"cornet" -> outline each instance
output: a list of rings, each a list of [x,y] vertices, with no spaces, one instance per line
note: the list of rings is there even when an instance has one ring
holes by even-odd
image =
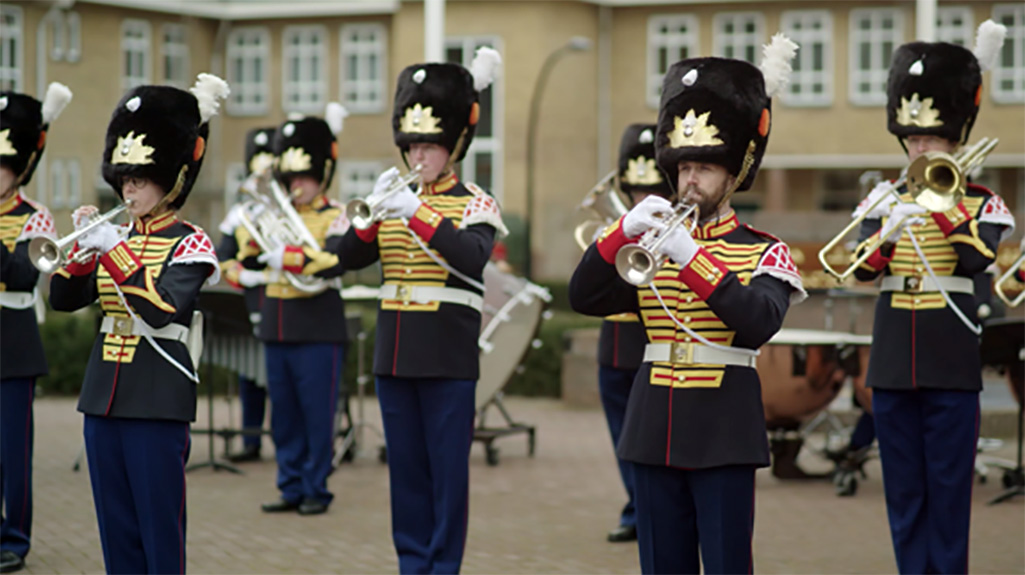
[[[617,192],[616,179],[617,171],[613,170],[594,186],[585,196],[578,209],[589,211],[588,219],[577,225],[574,231],[574,237],[579,247],[583,250],[587,249],[596,233],[614,222],[629,211]]]
[[[418,164],[404,176],[396,176],[386,190],[376,197],[372,195],[365,199],[356,198],[346,204],[346,215],[354,227],[359,230],[365,230],[371,227],[376,223],[385,219],[385,214],[380,209],[380,205],[387,199],[420,179],[423,166]]]
[[[966,175],[984,162],[986,157],[998,144],[998,139],[983,138],[975,144],[966,148],[953,155],[936,151],[927,152],[916,158],[907,168],[902,176],[890,186],[888,190],[869,206],[819,251],[818,258],[825,271],[840,281],[845,280],[885,242],[886,238],[880,237],[864,248],[862,255],[855,259],[846,270],[839,272],[832,267],[827,260],[827,254],[867,218],[868,214],[885,201],[900,200],[896,190],[905,183],[913,201],[930,212],[945,212],[957,206],[963,198],[966,190]],[[910,216],[898,223],[899,228]]]
[[[122,204],[101,215],[91,217],[88,225],[62,238],[56,240],[42,236],[34,238],[29,245],[28,252],[30,260],[40,272],[49,274],[69,263],[84,263],[97,254],[96,250],[88,249],[80,250],[71,258],[70,253],[72,248],[79,239],[102,224],[115,218],[131,206],[134,200],[128,199]]]
[[[664,228],[660,231],[656,227],[644,233],[636,244],[627,244],[617,252],[615,263],[617,271],[624,280],[635,286],[650,284],[656,275],[665,264],[668,257],[658,251],[672,231],[681,225],[685,225],[689,218],[692,222],[690,227],[691,233],[699,218],[699,208],[697,204],[688,204],[680,202],[672,212],[663,218]]]
[[[1003,284],[1014,278],[1016,273],[1025,263],[1025,253],[1022,253],[1016,260],[995,282],[994,290],[999,298],[1005,303],[1008,308],[1014,308],[1021,304],[1025,299],[1025,289],[1021,290],[1016,297],[1011,298],[1005,294]]]

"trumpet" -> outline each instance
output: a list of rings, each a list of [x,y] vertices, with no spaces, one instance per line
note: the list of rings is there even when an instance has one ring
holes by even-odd
[[[1025,289],[1021,290],[1016,297],[1010,298],[1004,290],[1003,284],[1014,278],[1016,273],[1025,263],[1025,253],[1022,253],[1015,261],[995,282],[994,289],[998,297],[1005,303],[1008,308],[1014,308],[1021,304],[1025,299]]]
[[[574,231],[574,238],[581,250],[586,250],[598,231],[614,222],[629,211],[618,194],[618,188],[616,184],[617,171],[613,170],[601,180],[586,194],[578,209],[590,211],[588,219],[577,225]]]
[[[385,219],[385,214],[380,209],[380,205],[387,199],[420,179],[423,166],[418,164],[405,175],[394,178],[387,189],[375,198],[373,194],[365,199],[356,198],[348,202],[345,209],[346,215],[354,227],[359,230],[365,230],[371,227],[376,223]]]
[[[57,240],[51,238],[40,236],[31,240],[28,249],[29,258],[32,263],[40,272],[49,274],[69,263],[85,263],[97,254],[95,249],[83,249],[71,256],[70,252],[78,240],[102,224],[115,218],[130,207],[135,200],[128,199],[122,204],[99,216],[93,214],[88,225]]]
[[[900,201],[897,189],[905,183],[913,201],[930,212],[944,212],[957,206],[963,199],[966,188],[966,175],[984,162],[986,157],[998,144],[998,139],[985,138],[953,155],[936,151],[926,152],[911,162],[900,178],[891,185],[888,190],[869,206],[818,252],[818,258],[825,271],[840,281],[845,280],[885,242],[886,238],[880,237],[864,248],[861,256],[857,257],[844,271],[836,271],[827,260],[827,254],[866,219],[867,215],[882,203],[896,198]],[[898,227],[908,220],[909,216],[899,222]]]
[[[283,245],[305,246],[317,250],[321,249],[319,243],[310,232],[292,205],[290,197],[268,171],[252,175],[242,185],[240,190],[253,198],[242,204],[240,223],[248,232],[261,250],[268,254]],[[295,288],[303,293],[318,294],[328,289],[329,285],[324,279],[283,271],[284,278]]]
[[[635,286],[649,285],[668,259],[666,255],[659,253],[658,249],[662,246],[671,232],[691,219],[691,233],[698,220],[700,212],[697,204],[680,203],[675,207],[673,212],[663,217],[664,228],[660,231],[654,228],[644,233],[636,244],[628,244],[617,251],[615,263],[617,271],[624,280]]]

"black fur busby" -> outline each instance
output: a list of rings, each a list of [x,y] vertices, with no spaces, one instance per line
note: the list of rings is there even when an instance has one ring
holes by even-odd
[[[11,169],[15,176],[15,187],[28,184],[45,149],[47,131],[51,122],[56,119],[72,97],[71,91],[64,85],[57,83],[50,83],[43,103],[25,94],[7,91],[0,92],[0,165]]]
[[[245,163],[246,175],[263,172],[265,169],[272,168],[274,159],[272,146],[276,128],[271,127],[267,128],[258,128],[248,131],[245,138]]]
[[[329,187],[333,178],[338,160],[338,146],[335,134],[342,132],[343,121],[347,114],[345,108],[337,103],[333,102],[328,104],[324,118],[314,117],[295,117],[286,121],[273,135],[271,151],[275,159],[275,176],[287,189],[295,176],[309,176],[320,182],[322,191]]]
[[[502,59],[495,50],[483,46],[478,51],[469,71],[459,64],[439,63],[415,64],[407,67],[400,73],[397,84],[392,117],[394,142],[405,154],[412,143],[433,143],[445,147],[451,154],[450,163],[461,162],[473,138],[480,113],[478,99],[479,93],[492,83]]]
[[[147,85],[134,88],[124,95],[112,114],[107,131],[102,170],[104,178],[121,198],[123,178],[136,177],[150,179],[162,188],[166,194],[163,202],[178,210],[183,206],[195,182],[202,164],[209,130],[208,121],[218,110],[220,101],[229,94],[228,85],[218,77],[207,74],[200,74],[195,85],[188,91],[168,86]]]
[[[771,97],[785,85],[789,77],[791,61],[798,46],[781,34],[777,34],[765,49],[762,70],[745,61],[711,57],[686,59],[671,66],[664,79],[656,137],[656,160],[675,190],[677,184],[678,162],[695,161],[721,165],[737,179],[735,191],[745,191],[751,187],[767,145],[771,124]]]
[[[640,192],[656,193],[665,197],[671,196],[673,192],[661,170],[656,166],[654,141],[657,128],[656,124],[631,124],[623,133],[621,141],[617,174],[620,189],[623,193]]]
[[[978,113],[982,88],[982,71],[988,68],[1003,42],[1006,28],[987,20],[979,28],[975,53],[961,46],[943,42],[913,42],[900,46],[893,55],[887,86],[887,126],[889,131],[902,140],[911,135],[929,135],[941,137],[956,143],[966,143]]]

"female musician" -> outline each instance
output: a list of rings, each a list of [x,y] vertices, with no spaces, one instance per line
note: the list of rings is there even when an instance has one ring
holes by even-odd
[[[212,242],[202,229],[178,218],[177,211],[184,205],[202,165],[209,119],[228,92],[227,84],[215,76],[201,74],[191,92],[165,86],[140,86],[126,93],[114,111],[107,130],[102,170],[104,178],[127,205],[134,222],[121,229],[107,222],[95,226],[79,240],[69,263],[52,275],[50,300],[54,310],[75,311],[99,299],[104,318],[89,361],[77,409],[85,414],[84,437],[106,570],[112,573],[183,573],[185,569],[185,465],[190,451],[189,428],[196,411],[196,327],[190,327],[201,286],[219,280],[218,263]],[[76,230],[87,226],[96,208],[86,205],[73,213]]]
[[[914,203],[904,186],[894,192],[886,182],[876,188],[854,213],[857,218],[867,211],[856,256],[860,256],[872,245],[880,245],[854,273],[860,281],[872,280],[882,275],[881,294],[877,304],[867,384],[873,388],[873,404],[889,519],[898,569],[902,573],[967,573],[972,480],[978,431],[979,395],[982,386],[977,317],[972,278],[992,263],[999,240],[1013,229],[1013,219],[1000,197],[984,187],[969,184],[962,200],[947,211],[928,212]],[[897,137],[912,162],[930,152],[951,153],[967,141],[981,103],[982,73],[997,55],[1005,33],[1004,27],[987,20],[980,26],[975,53],[954,44],[914,42],[901,46],[895,51],[888,82],[888,130]]]
[[[479,114],[478,93],[489,85],[500,60],[497,51],[481,48],[471,68],[473,73],[456,64],[415,64],[399,74],[392,120],[395,141],[409,166],[421,166],[419,195],[405,187],[390,189],[398,170],[385,171],[367,201],[385,214],[385,219],[364,230],[354,228],[346,235],[342,253],[347,269],[359,269],[381,260],[383,273],[374,366],[388,451],[393,537],[401,573],[458,573],[463,555],[468,511],[468,459],[472,439],[483,289],[482,275],[497,234],[506,232],[495,200],[475,184],[459,182],[452,166],[463,158],[472,139]]]

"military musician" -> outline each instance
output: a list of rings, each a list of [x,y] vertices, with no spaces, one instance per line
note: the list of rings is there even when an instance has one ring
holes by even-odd
[[[73,97],[67,87],[57,83],[51,83],[42,103],[29,95],[8,91],[0,92],[0,241],[0,348],[0,492],[2,499],[3,516],[0,522],[0,572],[7,573],[22,569],[31,545],[32,509],[32,465],[34,441],[33,399],[36,378],[47,375],[47,366],[36,315],[38,270],[32,265],[28,250],[30,242],[37,237],[55,238],[54,220],[46,207],[26,197],[21,188],[29,183],[44,151],[48,127]]]
[[[376,334],[374,369],[386,440],[391,494],[392,533],[401,573],[459,573],[467,531],[469,460],[475,410],[475,388],[479,373],[478,346],[483,300],[482,275],[497,235],[506,233],[496,200],[476,184],[460,181],[453,168],[466,155],[480,115],[478,93],[489,85],[500,59],[496,51],[481,47],[470,71],[457,64],[426,63],[408,66],[399,74],[392,118],[394,139],[407,165],[419,171],[420,184],[416,194],[400,179],[396,168],[383,172],[367,202],[379,220],[361,230],[356,225],[346,234],[343,252],[347,269],[360,269],[380,260],[383,274]]]
[[[640,315],[649,341],[631,393],[617,455],[633,463],[640,563],[643,573],[716,573],[748,573],[752,568],[751,539],[753,530],[755,469],[770,464],[759,378],[755,368],[756,350],[780,329],[788,306],[807,297],[786,243],[740,223],[730,205],[731,194],[750,189],[769,138],[771,97],[785,83],[796,46],[779,34],[766,49],[764,73],[746,61],[718,58],[692,58],[672,64],[665,77],[655,139],[656,163],[676,189],[677,207],[658,195],[647,197],[606,230],[586,252],[571,279],[569,294],[573,309],[591,316],[630,312]],[[617,274],[617,252],[648,240],[652,230],[663,238],[652,254],[656,267],[662,255],[668,258],[651,280],[638,278],[633,286]],[[694,225],[667,225],[669,213],[688,213],[686,206],[697,206],[700,220]]]
[[[181,573],[185,571],[186,513],[185,466],[190,450],[190,422],[195,420],[199,326],[192,323],[201,286],[218,282],[220,273],[213,243],[203,230],[176,215],[189,197],[203,161],[209,120],[229,91],[225,81],[202,73],[190,92],[167,86],[137,86],[124,95],[113,112],[107,129],[102,167],[103,177],[127,206],[134,223],[118,227],[105,220],[89,224],[96,207],[84,206],[72,213],[76,229],[91,227],[78,241],[65,265],[51,277],[50,302],[57,311],[76,311],[98,300],[104,317],[89,360],[77,409],[84,413],[85,445],[105,565],[109,573]]]
[[[894,194],[892,184],[884,183],[873,190],[855,212],[856,218],[864,215],[856,257],[879,245],[855,271],[858,280],[869,281],[881,276],[881,296],[877,302],[867,383],[873,390],[873,403],[890,527],[898,568],[901,573],[967,573],[972,482],[979,424],[979,393],[982,387],[978,321],[973,292],[973,278],[993,262],[998,242],[1013,230],[1014,220],[1001,198],[982,186],[968,184],[962,199],[951,208],[932,212],[916,204],[903,184]],[[913,42],[900,46],[894,54],[888,80],[887,126],[913,161],[931,152],[951,153],[967,142],[981,102],[982,73],[998,52],[1006,30],[989,20],[981,25],[975,51],[944,42]]]

